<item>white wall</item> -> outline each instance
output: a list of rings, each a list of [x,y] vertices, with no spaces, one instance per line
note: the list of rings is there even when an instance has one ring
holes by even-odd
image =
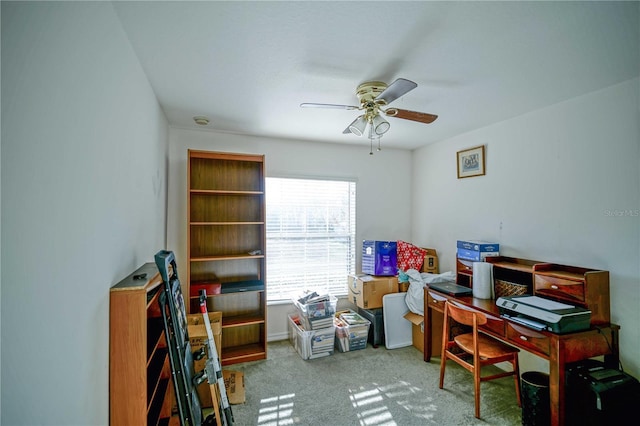
[[[258,154],[265,154],[266,176],[291,177],[302,177],[355,178],[357,182],[357,219],[356,240],[371,239],[386,240],[409,239],[411,235],[410,195],[411,191],[411,153],[407,150],[384,149],[369,156],[369,145],[348,146],[329,144],[282,140],[217,133],[210,131],[186,130],[171,128],[169,154],[170,158],[168,208],[168,249],[175,251],[180,273],[186,277],[186,241],[187,224],[186,203],[187,149],[193,149]],[[294,310],[291,304],[269,306],[267,318],[269,340],[286,338],[287,313]],[[357,254],[358,273],[362,254]]]
[[[108,425],[109,321],[109,288],[145,262],[153,261],[154,253],[165,246],[166,186],[168,129],[166,119],[112,8],[108,2],[2,2],[2,248],[1,353],[2,401],[1,423],[9,425]]]
[[[413,159],[413,239],[415,243],[437,248],[443,270],[455,269],[455,243],[457,239],[481,239],[499,242],[504,255],[610,271],[611,314],[613,322],[621,326],[620,335],[621,360],[623,367],[634,376],[640,376],[640,219],[640,135],[638,118],[640,114],[640,81],[632,80],[417,150]],[[486,176],[458,180],[456,176],[456,151],[485,144],[487,156]]]

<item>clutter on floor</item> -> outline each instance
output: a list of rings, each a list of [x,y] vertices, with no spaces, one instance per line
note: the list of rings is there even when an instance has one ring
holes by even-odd
[[[293,302],[298,312],[288,315],[289,329],[289,338],[292,344],[303,359],[312,359],[332,355],[334,351],[335,334],[334,317],[336,312],[337,298],[329,294],[322,294],[306,291],[301,295],[294,297]]]

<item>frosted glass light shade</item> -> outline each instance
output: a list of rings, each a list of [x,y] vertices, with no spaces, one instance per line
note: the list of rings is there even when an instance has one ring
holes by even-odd
[[[349,125],[349,130],[354,134],[361,137],[365,130],[367,123],[366,119],[365,119],[364,115],[361,115]]]
[[[381,135],[385,133],[389,130],[390,126],[390,125],[382,116],[378,115],[376,115],[373,119],[372,124],[374,131],[377,135]]]

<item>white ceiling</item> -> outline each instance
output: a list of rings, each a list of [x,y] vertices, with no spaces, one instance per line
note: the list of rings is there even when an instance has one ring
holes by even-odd
[[[390,83],[400,76],[415,81],[419,86],[391,104],[399,108],[436,114],[440,117],[430,125],[390,117],[391,129],[382,139],[383,146],[412,149],[482,127],[638,76],[640,72],[640,2],[379,2],[239,1],[153,2],[114,2],[114,7],[172,127],[194,127],[193,116],[204,115],[211,119],[210,129],[225,132],[340,143],[370,145],[367,139],[341,133],[357,115],[358,111],[300,108],[299,103],[308,102],[358,105],[355,90],[360,83],[373,79]]]

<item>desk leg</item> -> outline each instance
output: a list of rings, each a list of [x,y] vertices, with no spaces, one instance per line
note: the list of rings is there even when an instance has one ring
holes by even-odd
[[[432,351],[432,309],[425,305],[424,314],[425,312],[424,319],[424,362],[430,362]]]
[[[556,338],[551,341],[550,371],[549,379],[550,383],[550,411],[551,425],[556,426],[560,426],[565,424],[565,361],[561,340]]]

